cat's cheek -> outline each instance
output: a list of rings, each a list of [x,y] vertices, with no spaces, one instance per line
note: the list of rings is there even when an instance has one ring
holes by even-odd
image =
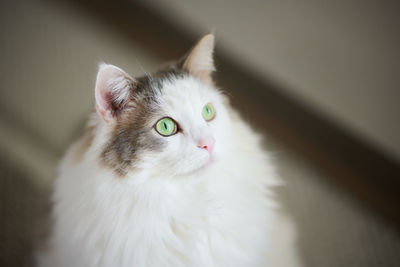
[[[212,154],[212,158],[213,158],[215,162],[226,156],[227,151],[229,147],[234,146],[231,141],[232,137],[232,133],[230,128],[229,125],[216,125],[212,132],[215,139],[215,141]]]

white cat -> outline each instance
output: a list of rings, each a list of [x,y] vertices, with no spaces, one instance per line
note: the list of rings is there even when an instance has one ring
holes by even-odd
[[[89,122],[89,126],[83,137],[70,148],[62,162],[54,186],[53,200],[55,204],[53,211],[54,227],[47,244],[48,249],[37,255],[38,266],[65,267],[119,266],[123,267],[202,266],[300,266],[294,246],[295,234],[290,223],[281,219],[271,189],[280,182],[265,152],[261,149],[259,136],[253,132],[231,108],[227,99],[212,83],[214,35],[205,35],[185,58],[151,75],[134,79],[119,68],[105,64],[100,65],[95,89],[96,109]]]

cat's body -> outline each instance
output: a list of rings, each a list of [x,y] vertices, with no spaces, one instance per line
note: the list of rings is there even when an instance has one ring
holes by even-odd
[[[209,35],[202,39],[181,65],[183,72],[177,71],[177,64],[167,72],[151,77],[132,79],[121,70],[110,65],[104,65],[100,68],[96,88],[97,113],[92,116],[87,132],[68,152],[62,162],[54,188],[54,228],[48,243],[48,249],[37,256],[39,265],[56,267],[133,266],[143,267],[158,266],[299,266],[294,246],[294,232],[289,222],[281,220],[271,190],[279,181],[266,154],[260,147],[260,138],[230,109],[226,97],[215,89],[210,79],[212,44],[213,38]],[[175,122],[175,132],[166,134],[156,127],[161,118]],[[202,116],[201,110],[209,102],[215,112],[212,117]]]

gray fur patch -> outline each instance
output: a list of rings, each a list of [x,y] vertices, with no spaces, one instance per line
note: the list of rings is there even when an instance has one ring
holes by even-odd
[[[118,175],[122,177],[126,175],[131,170],[135,168],[135,162],[139,159],[142,152],[147,151],[162,151],[165,145],[165,141],[160,138],[156,138],[151,132],[154,128],[150,124],[150,120],[154,115],[158,107],[157,95],[162,94],[162,80],[168,77],[175,76],[184,75],[184,72],[180,71],[176,65],[171,64],[153,75],[155,76],[143,76],[136,79],[137,83],[131,88],[131,92],[127,103],[117,116],[117,120],[110,139],[105,145],[101,154],[101,160],[108,166],[115,170]]]

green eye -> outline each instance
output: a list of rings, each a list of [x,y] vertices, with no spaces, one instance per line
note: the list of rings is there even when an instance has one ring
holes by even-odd
[[[202,113],[203,118],[207,121],[211,121],[215,116],[215,112],[214,107],[210,104],[212,103],[210,103],[206,104],[203,108]]]
[[[174,120],[168,117],[166,117],[161,119],[157,122],[155,127],[158,133],[163,136],[170,136],[176,133],[177,131],[177,126]]]

